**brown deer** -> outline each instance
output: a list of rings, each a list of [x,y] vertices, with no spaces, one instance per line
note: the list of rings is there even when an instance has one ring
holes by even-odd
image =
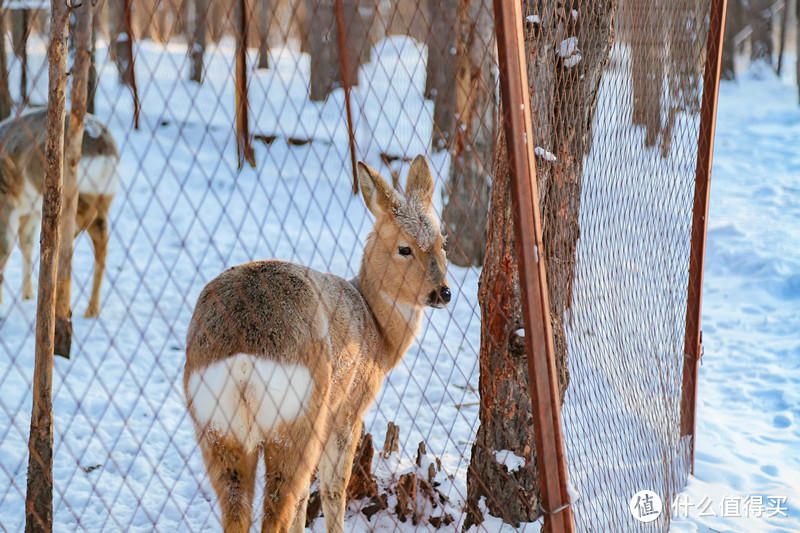
[[[32,269],[32,254],[41,223],[42,190],[45,170],[44,156],[46,125],[46,108],[38,108],[0,122],[0,303],[2,299],[3,274],[17,236],[23,258],[23,279],[22,298],[33,298]],[[119,178],[116,170],[119,159],[117,146],[108,128],[95,117],[87,114],[82,142],[82,153],[77,176],[79,192],[75,237],[86,229],[93,244],[95,261],[91,297],[85,314],[87,318],[98,316],[101,285],[104,273],[109,235],[108,216],[110,206],[119,185]]]
[[[202,454],[222,511],[222,527],[227,533],[249,531],[257,461],[262,454],[267,469],[262,532],[304,531],[309,486],[314,469],[318,467],[324,516],[328,532],[343,532],[346,491],[363,416],[375,398],[386,375],[403,357],[419,330],[424,306],[444,308],[450,300],[443,239],[431,202],[434,186],[427,163],[421,155],[412,162],[404,195],[389,186],[373,169],[359,161],[358,174],[363,199],[376,220],[367,240],[358,276],[350,281],[296,264],[277,261],[257,261],[230,268],[209,283],[200,294],[187,334],[184,390]]]

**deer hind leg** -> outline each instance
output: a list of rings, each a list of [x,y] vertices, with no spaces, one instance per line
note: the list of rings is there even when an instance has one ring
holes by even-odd
[[[258,447],[250,452],[232,438],[218,438],[213,434],[206,434],[200,441],[205,463],[222,512],[222,524],[224,533],[248,533],[251,522],[252,504],[258,456]]]
[[[96,213],[94,218],[88,225],[87,230],[92,242],[95,262],[94,267],[92,289],[89,303],[84,316],[91,319],[99,314],[101,287],[106,265],[106,261],[109,236],[109,231],[108,216],[111,202],[114,198],[109,195],[98,195],[96,202]]]
[[[307,350],[314,353],[310,354],[309,361],[321,361],[316,369],[311,369],[314,383],[313,390],[303,415],[296,420],[286,425],[280,437],[281,444],[274,442],[264,447],[264,457],[266,468],[266,485],[264,501],[264,512],[261,533],[282,533],[300,531],[304,530],[308,491],[313,473],[319,462],[320,455],[329,430],[328,398],[331,370],[328,344],[323,341],[311,342]]]
[[[319,475],[320,481],[320,491],[327,532],[332,533],[342,533],[343,529],[346,506],[346,492],[351,472],[355,452],[359,441],[361,426],[357,424],[353,427],[344,427],[338,430],[334,430],[326,442],[320,461]]]
[[[32,279],[32,256],[41,217],[41,213],[35,212],[21,216],[19,220],[19,229],[18,231],[19,243],[23,259],[23,269],[22,273],[23,277],[22,298],[27,299],[33,298],[34,294]]]
[[[5,267],[12,252],[15,240],[18,218],[11,206],[2,204],[9,200],[0,197],[0,303],[2,303],[2,294]]]

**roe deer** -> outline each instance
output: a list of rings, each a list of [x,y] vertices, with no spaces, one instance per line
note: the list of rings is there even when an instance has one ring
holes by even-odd
[[[46,126],[46,108],[38,108],[0,122],[0,228],[0,303],[2,299],[3,273],[17,236],[23,258],[23,299],[33,298],[32,269],[32,253],[41,223],[42,192],[45,169],[44,157]],[[100,290],[105,268],[109,234],[108,215],[111,203],[118,188],[119,180],[116,168],[119,161],[118,149],[111,133],[96,117],[86,114],[82,144],[82,153],[77,176],[79,191],[75,238],[82,230],[87,230],[93,244],[95,261],[91,297],[85,314],[87,318],[96,316],[99,312]]]
[[[358,162],[358,177],[365,204],[375,217],[374,227],[367,239],[358,276],[350,281],[295,264],[277,261],[257,261],[230,268],[209,283],[200,294],[187,333],[184,391],[206,467],[221,508],[224,532],[249,532],[257,462],[263,453],[266,471],[262,532],[304,531],[309,484],[317,465],[327,532],[343,532],[346,491],[363,416],[375,398],[386,375],[402,358],[418,332],[424,306],[444,308],[450,300],[443,239],[431,202],[434,186],[427,163],[421,155],[412,162],[404,195],[396,191],[366,164]]]

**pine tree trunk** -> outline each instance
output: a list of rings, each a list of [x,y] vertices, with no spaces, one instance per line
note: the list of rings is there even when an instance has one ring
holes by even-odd
[[[449,142],[453,134],[453,126],[455,113],[456,37],[456,30],[458,26],[458,0],[429,0],[429,16],[430,24],[427,41],[428,57],[427,55],[425,98],[432,99],[434,103],[432,148],[437,151],[449,148]]]
[[[125,21],[125,13],[124,2],[127,0],[108,0],[109,11],[110,53],[117,68],[120,83],[130,86],[130,69],[129,67],[131,62],[129,41],[131,37],[128,33]]]
[[[260,4],[259,19],[259,47],[257,68],[262,69],[269,69],[269,33],[270,21],[272,17],[272,0],[261,0]]]
[[[547,3],[540,5],[532,0],[527,3],[526,15],[540,22],[529,25],[525,34],[534,130],[534,146],[552,153],[537,161],[537,175],[543,214],[545,255],[560,400],[564,398],[569,379],[566,356],[566,339],[563,319],[570,306],[577,243],[583,157],[591,148],[591,128],[601,76],[608,59],[613,36],[612,25],[616,4],[615,0],[594,0],[558,6]],[[508,163],[501,135],[493,172],[487,252],[479,287],[479,300],[482,315],[480,366],[480,421],[467,478],[467,524],[483,521],[478,503],[483,499],[490,514],[500,517],[509,524],[535,520],[540,516],[539,474],[533,433],[524,335],[516,333],[523,326],[511,204]],[[496,461],[494,451],[508,450],[525,459],[525,466],[511,473]],[[577,48],[571,52],[560,45],[572,37],[577,38]],[[576,63],[574,53],[580,53],[582,59]],[[571,16],[574,7],[578,17]]]
[[[204,57],[206,45],[206,24],[208,8],[208,0],[192,0],[192,14],[189,25],[191,34],[190,45],[190,80],[201,84],[203,80],[204,62]]]
[[[458,26],[455,91],[456,110],[449,176],[443,213],[443,220],[448,240],[448,260],[459,266],[480,266],[485,261],[490,167],[495,147],[496,116],[497,110],[495,91],[496,85],[494,46],[494,29],[492,11],[485,0],[460,0],[458,11]]]
[[[84,2],[70,11],[74,22],[74,29],[72,33],[74,50],[74,60],[72,66],[71,110],[69,115],[64,150],[63,185],[63,200],[61,218],[61,238],[58,257],[58,281],[56,293],[55,353],[68,358],[70,354],[72,329],[71,316],[71,275],[73,248],[73,239],[78,200],[78,190],[77,175],[81,152],[85,118],[87,110],[88,80],[90,66],[91,34],[93,9],[91,2]]]

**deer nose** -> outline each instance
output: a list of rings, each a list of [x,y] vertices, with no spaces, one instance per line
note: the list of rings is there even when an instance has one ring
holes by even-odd
[[[449,303],[451,299],[451,292],[448,286],[442,286],[439,292],[439,296],[441,300],[445,303]]]

